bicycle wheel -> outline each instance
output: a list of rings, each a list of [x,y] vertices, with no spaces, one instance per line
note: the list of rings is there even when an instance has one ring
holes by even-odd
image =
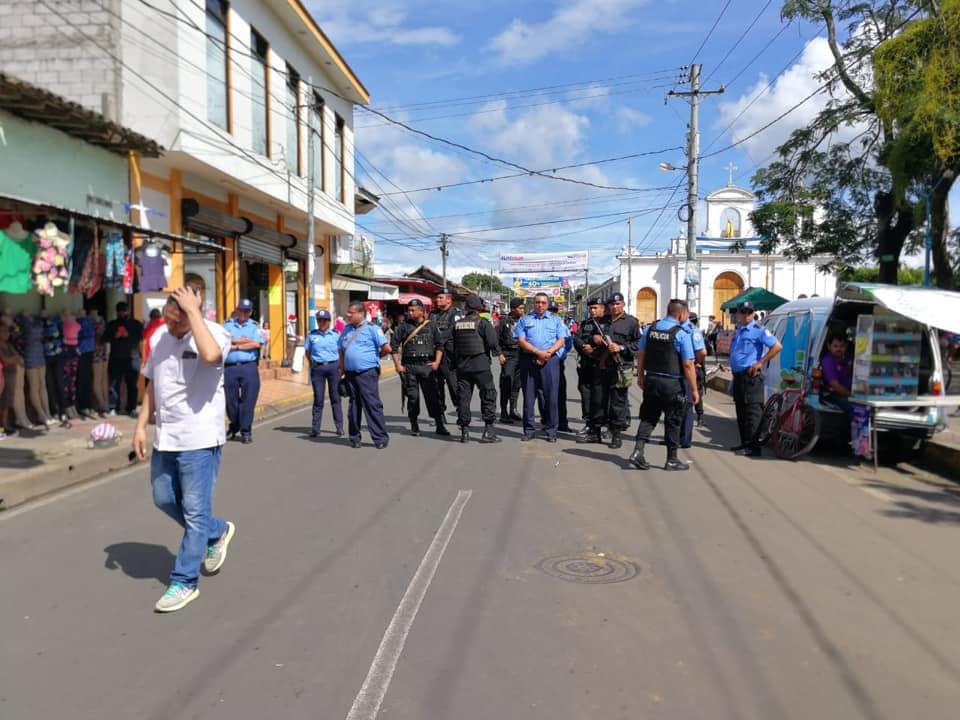
[[[780,417],[773,433],[773,443],[775,454],[781,459],[795,459],[811,451],[819,439],[820,427],[820,421],[818,413],[802,400],[798,400],[797,404],[788,412]]]
[[[783,397],[780,393],[776,393],[769,398],[764,406],[760,422],[754,437],[754,443],[758,446],[763,446],[768,444],[772,437],[782,411],[783,403]]]

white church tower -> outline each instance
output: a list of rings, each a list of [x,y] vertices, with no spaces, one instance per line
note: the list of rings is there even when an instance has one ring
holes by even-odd
[[[710,315],[722,318],[720,305],[751,287],[761,287],[788,300],[796,299],[800,295],[833,295],[836,287],[835,275],[822,272],[820,268],[830,261],[829,257],[817,256],[801,263],[776,252],[766,255],[760,253],[761,238],[757,236],[749,215],[756,207],[756,196],[748,190],[734,185],[731,175],[736,166],[727,167],[730,177],[727,185],[709,194],[705,199],[705,227],[696,240],[700,279],[697,307],[692,309],[705,320]],[[631,312],[643,322],[650,322],[664,315],[670,298],[685,298],[684,273],[686,258],[686,239],[682,233],[669,241],[666,248],[652,255],[620,255],[620,284]],[[627,263],[632,266],[632,287],[627,287]]]

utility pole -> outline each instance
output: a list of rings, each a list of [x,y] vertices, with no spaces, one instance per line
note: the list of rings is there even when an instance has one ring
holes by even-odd
[[[628,227],[628,241],[627,264],[627,280],[626,305],[626,309],[627,313],[631,313],[632,285],[632,217],[628,217],[627,221]]]
[[[312,106],[307,107],[307,126],[308,140],[307,144],[308,162],[307,217],[307,279],[308,317],[307,328],[311,331],[316,328],[315,307],[315,223],[314,212],[315,190],[315,177],[316,169],[314,159],[315,150],[314,146],[315,140],[312,120],[314,112]],[[312,78],[308,78],[308,84],[312,87]]]
[[[723,94],[726,89],[722,85],[718,90],[704,91],[700,89],[700,77],[702,66],[694,63],[690,69],[690,91],[686,92],[669,91],[668,96],[685,97],[689,98],[691,108],[690,121],[687,142],[688,163],[687,167],[688,181],[688,196],[687,203],[688,209],[686,255],[685,282],[687,289],[686,299],[691,311],[700,310],[696,307],[697,297],[697,286],[699,282],[699,274],[696,264],[696,212],[698,201],[699,120],[699,100],[701,96]]]
[[[448,246],[448,236],[446,233],[442,233],[440,237],[440,246],[442,258],[442,284],[444,288],[446,288],[447,282],[447,268]]]

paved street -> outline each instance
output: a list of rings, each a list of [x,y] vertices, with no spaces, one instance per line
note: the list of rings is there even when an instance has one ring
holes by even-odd
[[[604,446],[518,442],[518,428],[503,428],[504,443],[492,447],[409,435],[399,407],[399,385],[393,378],[382,385],[392,434],[389,450],[353,450],[329,433],[310,441],[307,410],[280,417],[257,428],[253,446],[228,445],[217,491],[216,511],[239,527],[227,562],[217,577],[201,579],[199,599],[179,614],[154,615],[179,539],[179,530],[151,504],[145,466],[41,503],[0,514],[2,641],[0,660],[0,717],[5,719],[372,718],[381,694],[379,717],[406,720],[685,718],[781,720],[787,718],[955,718],[960,712],[960,627],[957,623],[960,494],[932,478],[890,470],[853,470],[829,456],[796,463],[735,457],[723,448],[735,439],[731,403],[715,392],[708,395],[708,427],[697,434],[690,473],[636,472]],[[571,582],[546,572],[565,569],[605,583]],[[665,449],[654,445],[646,456],[661,464]]]

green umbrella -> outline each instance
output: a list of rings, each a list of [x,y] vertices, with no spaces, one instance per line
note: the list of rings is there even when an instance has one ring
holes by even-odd
[[[788,302],[788,300],[763,288],[757,287],[751,287],[735,297],[730,299],[721,305],[722,311],[729,311],[734,310],[741,304],[745,302],[749,302],[753,304],[754,308],[759,311],[770,311]]]

